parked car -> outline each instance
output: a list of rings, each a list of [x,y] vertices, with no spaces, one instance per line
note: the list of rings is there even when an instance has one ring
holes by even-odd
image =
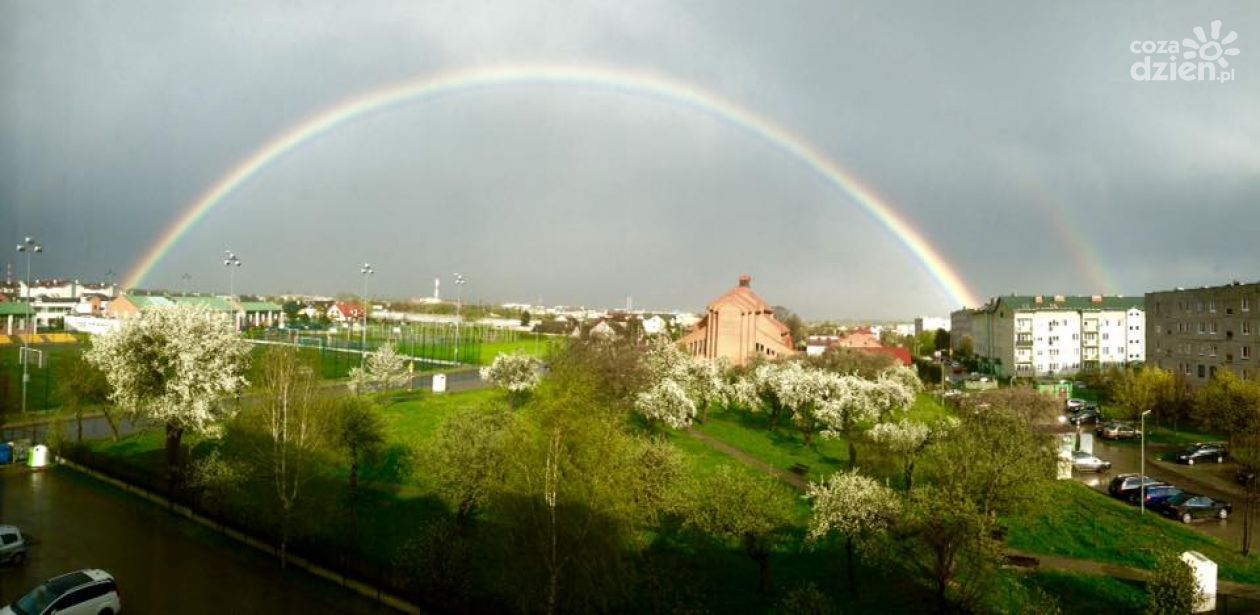
[[[10,525],[0,525],[0,564],[10,563],[21,564],[26,560],[26,548],[27,542],[18,528]]]
[[[1133,423],[1125,421],[1108,421],[1099,425],[1096,430],[1096,434],[1101,438],[1113,440],[1128,439],[1135,439],[1141,437],[1141,431],[1135,427]]]
[[[1078,471],[1084,471],[1103,472],[1108,470],[1113,466],[1111,462],[1104,460],[1086,451],[1074,451],[1072,460],[1073,470]]]
[[[1115,476],[1112,480],[1108,487],[1108,492],[1114,497],[1122,499],[1127,499],[1129,493],[1139,489],[1140,485],[1144,483],[1148,488],[1154,485],[1162,485],[1163,483],[1148,476],[1141,476],[1135,473],[1124,473]]]
[[[1220,463],[1224,461],[1228,454],[1227,450],[1224,444],[1214,443],[1199,443],[1188,447],[1176,454],[1176,461],[1183,464],[1192,465],[1198,461],[1213,461]]]
[[[1257,478],[1257,472],[1254,468],[1242,467],[1236,472],[1235,477],[1237,483],[1244,486],[1250,485]]]
[[[0,609],[0,615],[49,615],[53,613],[60,615],[113,615],[121,611],[121,602],[115,579],[105,571],[97,569],[87,569],[58,576],[42,584],[9,605]]]
[[[1097,405],[1085,405],[1072,412],[1068,417],[1068,421],[1074,425],[1080,425],[1087,422],[1098,422],[1101,418],[1101,414]]]
[[[1226,519],[1232,511],[1232,505],[1226,502],[1195,494],[1183,493],[1165,501],[1160,510],[1162,514],[1171,518],[1180,520],[1185,523],[1190,523],[1193,519],[1206,518],[1214,518]]]
[[[1134,489],[1128,492],[1127,499],[1132,505],[1138,505],[1144,495],[1145,507],[1149,509],[1160,509],[1169,499],[1177,496],[1183,493],[1182,490],[1172,485],[1164,484],[1146,487],[1144,490],[1140,489]]]
[[[1069,413],[1084,407],[1086,403],[1085,399],[1073,398],[1068,398],[1065,403],[1065,411]]]

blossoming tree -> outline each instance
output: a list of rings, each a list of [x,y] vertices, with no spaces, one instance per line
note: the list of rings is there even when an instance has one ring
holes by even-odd
[[[481,368],[480,373],[482,379],[492,383],[508,392],[509,401],[513,407],[518,407],[541,382],[539,371],[541,364],[537,358],[519,351],[512,353],[502,353],[496,356],[491,365]]]
[[[110,399],[134,417],[164,425],[166,457],[171,480],[179,479],[182,436],[187,432],[213,434],[234,412],[234,405],[222,403],[224,398],[238,394],[248,384],[244,375],[251,346],[239,336],[231,320],[200,306],[155,307],[126,322],[117,330],[97,337],[85,357],[103,372],[111,388]]]

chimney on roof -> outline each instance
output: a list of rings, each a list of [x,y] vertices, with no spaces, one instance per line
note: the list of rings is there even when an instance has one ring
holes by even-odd
[[[750,286],[751,280],[751,276],[744,274],[746,275],[740,275],[738,279],[738,286],[746,288]]]

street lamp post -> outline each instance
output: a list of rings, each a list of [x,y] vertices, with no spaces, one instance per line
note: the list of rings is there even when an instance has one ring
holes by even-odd
[[[1145,424],[1146,416],[1151,413],[1151,409],[1141,413],[1140,417],[1141,423],[1140,471],[1139,482],[1139,486],[1140,492],[1139,497],[1141,514],[1145,514],[1145,485],[1146,481],[1145,470]]]
[[[232,252],[229,249],[225,254],[224,266],[229,269],[230,287],[229,292],[229,296],[235,296],[234,287],[234,270],[242,265],[242,261]]]
[[[462,286],[466,284],[466,280],[460,273],[453,273],[457,290],[457,301],[456,324],[454,340],[454,359],[457,364],[459,363],[459,343],[460,327],[462,319],[461,315],[462,299]]]
[[[184,290],[185,295],[189,294],[190,290],[190,282],[192,277],[189,273],[185,273],[181,275],[181,281],[183,282]]]
[[[374,270],[370,263],[364,263],[360,270],[363,277],[364,284],[363,297],[363,310],[361,341],[361,367],[365,366],[368,302],[367,296],[368,288],[368,280],[370,276],[374,275]]]
[[[27,408],[27,392],[29,377],[29,351],[30,335],[36,331],[34,319],[33,298],[31,290],[31,258],[35,254],[44,252],[42,247],[32,237],[27,236],[22,243],[17,244],[17,252],[26,254],[26,303],[30,312],[28,316],[28,325],[29,333],[23,339],[22,363],[23,367],[22,382],[22,412],[25,413]]]

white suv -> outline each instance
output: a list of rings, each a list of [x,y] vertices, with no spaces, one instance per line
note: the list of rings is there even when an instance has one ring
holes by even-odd
[[[10,563],[21,564],[25,561],[26,555],[26,541],[18,528],[10,525],[0,525],[0,564]]]
[[[116,615],[121,609],[120,599],[114,578],[103,570],[87,569],[56,577],[39,586],[10,605],[0,608],[0,615],[46,615],[54,613],[61,615]]]

